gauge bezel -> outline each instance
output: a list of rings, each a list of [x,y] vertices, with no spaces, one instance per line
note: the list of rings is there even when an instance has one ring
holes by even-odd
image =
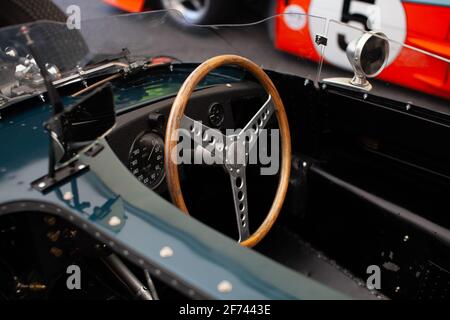
[[[131,155],[135,148],[137,142],[138,143],[139,142],[141,138],[148,134],[150,134],[158,137],[162,142],[162,150],[164,150],[164,139],[161,135],[154,131],[150,130],[145,130],[136,136],[128,152],[127,167],[130,171],[131,174],[137,179],[137,178],[133,173],[130,168],[130,161]],[[161,188],[160,187],[164,186],[163,182],[165,182],[166,174],[164,164],[164,158],[163,159],[163,172],[162,176],[157,184],[151,187],[152,186],[145,185],[142,181],[138,181],[141,183],[146,187],[154,191],[156,191]],[[164,154],[163,152],[163,158]]]
[[[222,103],[216,102],[215,102],[211,104],[208,109],[208,120],[210,124],[211,125],[215,128],[220,128],[223,124],[225,120],[225,108]],[[221,115],[220,121],[217,123],[213,123],[213,120],[212,122],[211,117],[213,110],[216,106],[217,107],[221,109],[219,110]]]

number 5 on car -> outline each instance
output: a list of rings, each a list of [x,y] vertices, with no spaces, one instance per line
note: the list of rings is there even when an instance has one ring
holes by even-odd
[[[317,61],[321,56],[321,49],[314,43],[315,35],[325,35],[324,25],[307,16],[324,17],[335,23],[341,22],[366,31],[374,30],[381,31],[386,34],[388,38],[399,45],[392,45],[386,69],[378,76],[383,80],[431,94],[450,98],[450,71],[445,60],[450,58],[450,2],[446,0],[305,0],[278,0],[277,9],[279,16],[275,25],[275,46],[279,49],[309,59]],[[324,56],[325,62],[343,69],[350,69],[346,55],[346,48],[351,37],[352,28],[330,28],[327,35],[328,41]],[[426,67],[412,69],[405,66],[405,61],[409,61],[419,58],[404,46],[404,44],[413,46],[444,58],[439,60],[420,54],[420,64]]]

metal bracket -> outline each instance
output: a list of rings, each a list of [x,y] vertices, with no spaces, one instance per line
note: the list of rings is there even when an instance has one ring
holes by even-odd
[[[78,160],[76,160],[66,166],[56,169],[53,177],[46,175],[36,180],[31,183],[31,187],[36,190],[44,194],[49,192],[58,186],[63,184],[80,175],[89,170],[89,167]]]
[[[353,83],[351,78],[336,77],[338,78],[329,78],[323,79],[323,83],[335,85],[339,87],[346,88],[350,88],[359,91],[363,92],[367,92],[371,91],[372,87],[372,86],[368,81],[366,84],[362,85],[356,85]]]
[[[320,45],[327,46],[328,40],[328,38],[324,36],[320,35],[316,34],[318,35],[315,35],[315,43],[320,46]]]

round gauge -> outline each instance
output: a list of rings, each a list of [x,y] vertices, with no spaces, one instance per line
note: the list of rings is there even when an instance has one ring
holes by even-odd
[[[211,105],[209,109],[209,118],[210,124],[214,126],[214,127],[218,127],[223,124],[224,118],[224,109],[222,105],[218,103],[215,103]]]
[[[149,188],[154,189],[158,187],[164,179],[165,175],[164,170],[164,143],[162,138],[158,135],[154,133],[145,133],[145,134],[138,136],[133,143],[129,156],[129,169],[137,179]]]

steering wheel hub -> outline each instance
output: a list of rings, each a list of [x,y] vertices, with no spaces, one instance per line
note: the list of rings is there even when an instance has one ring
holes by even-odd
[[[233,142],[229,143],[226,147],[226,151],[225,166],[229,171],[236,170],[243,166],[246,166],[247,162],[247,144],[243,141],[239,141],[242,139],[233,138]]]

